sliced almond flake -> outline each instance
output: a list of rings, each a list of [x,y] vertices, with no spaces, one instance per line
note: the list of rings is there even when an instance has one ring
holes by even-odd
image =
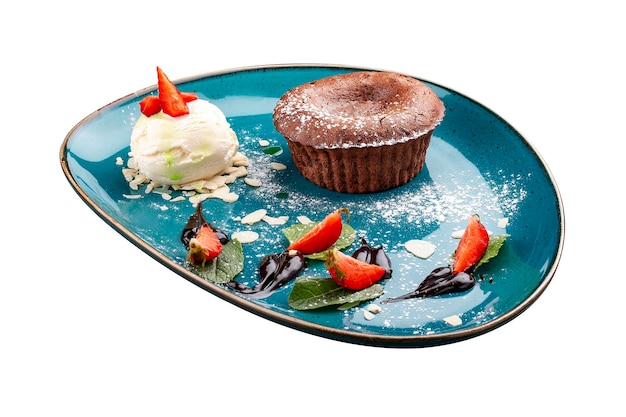
[[[195,181],[185,184],[181,185],[181,189],[184,190],[201,190],[205,185],[205,181],[203,180],[197,180],[199,181]]]
[[[237,152],[235,156],[233,158],[232,162],[234,166],[247,166],[249,165],[249,161],[247,157],[243,154],[239,152]]]
[[[270,142],[268,140],[260,139],[258,142],[260,146],[264,147],[269,146]]]
[[[136,170],[138,169],[138,166],[135,159],[132,156],[127,162],[127,167],[131,169]]]
[[[178,196],[173,198],[169,201],[174,202],[184,201],[187,199],[183,196]]]
[[[278,170],[278,171],[287,169],[287,166],[284,164],[275,162],[271,162],[273,163],[270,163],[271,168],[275,169],[273,170]]]
[[[460,230],[457,230],[452,232],[451,237],[456,239],[460,239],[463,235],[464,231],[464,229]]]
[[[209,189],[213,190],[223,186],[226,183],[224,178],[222,176],[218,176],[206,181],[204,181],[204,186]]]
[[[312,220],[307,217],[308,216],[300,215],[302,216],[297,216],[297,220],[302,224],[308,224],[312,223]]]
[[[287,216],[272,217],[267,215],[263,216],[262,220],[272,225],[283,225],[288,221],[289,217]]]
[[[168,201],[172,199],[172,198],[171,194],[165,193],[160,193],[160,194],[163,199]]]
[[[212,184],[216,184],[218,188],[226,184],[227,182],[227,177],[225,176],[223,176],[219,175],[221,176],[216,176],[211,179],[212,180],[205,181],[205,186],[209,185],[209,183]]]
[[[364,317],[365,319],[369,321],[375,318],[375,314],[367,310],[365,310],[363,311]]]
[[[436,245],[426,241],[415,239],[405,242],[405,248],[416,256],[420,258],[425,259],[429,257],[433,254],[436,249]]]
[[[261,180],[254,178],[245,178],[244,181],[247,184],[253,187],[260,187],[262,184]]]
[[[500,218],[497,223],[497,227],[502,228],[506,228],[508,224],[509,219],[507,218]]]
[[[221,199],[230,193],[230,188],[226,185],[223,186],[212,191],[210,194],[211,197]]]
[[[255,241],[259,238],[259,234],[257,232],[251,231],[238,231],[231,234],[231,238],[236,239],[242,244],[251,243]]]
[[[124,164],[124,162],[122,158],[118,156],[115,161],[116,165],[120,166]]]
[[[199,203],[205,200],[210,197],[210,194],[203,193],[199,193],[189,198],[190,203],[195,204]]]
[[[253,224],[258,222],[262,220],[265,215],[267,214],[267,210],[263,209],[259,209],[245,216],[241,219],[241,223],[246,224]]]
[[[130,188],[134,190],[137,190],[139,186],[140,185],[147,181],[147,177],[143,174],[139,174],[131,181],[129,183]]]
[[[153,188],[153,192],[161,194],[171,194],[172,192],[173,191],[169,188],[170,187],[165,185],[161,185]],[[153,184],[155,183],[150,183]]]
[[[138,199],[142,198],[142,195],[138,194],[134,194],[130,195],[126,194],[123,194],[124,197],[128,199]]]
[[[231,203],[232,203],[238,200],[239,199],[239,195],[231,192],[221,198],[224,202]]]
[[[237,177],[231,174],[227,174],[220,176],[224,179],[224,183],[227,184],[231,184],[235,182],[237,178]]]
[[[122,173],[126,181],[129,182],[133,180],[133,179],[137,174],[136,170],[128,168],[124,168],[123,170],[122,168]]]
[[[458,326],[462,324],[462,319],[457,315],[453,315],[444,318],[443,321],[452,326]]]
[[[381,312],[382,310],[380,306],[376,304],[369,304],[366,308],[366,310],[372,313],[377,314]]]
[[[217,183],[210,180],[206,180],[208,181],[204,181],[202,186],[201,189],[201,190],[212,191],[220,187],[222,185],[218,185]]]
[[[244,177],[248,175],[248,172],[246,167],[244,166],[240,166],[236,167],[232,167],[236,169],[229,174],[233,175],[238,178]]]

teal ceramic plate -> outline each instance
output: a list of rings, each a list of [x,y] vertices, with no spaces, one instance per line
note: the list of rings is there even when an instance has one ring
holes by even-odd
[[[241,150],[250,160],[249,177],[262,179],[263,185],[254,189],[238,179],[230,188],[241,196],[234,204],[212,199],[203,202],[208,221],[227,232],[254,230],[260,234],[259,241],[244,245],[245,266],[236,280],[253,285],[258,279],[258,266],[261,256],[282,251],[288,243],[281,229],[297,222],[296,216],[305,215],[319,221],[334,208],[347,207],[351,212],[350,225],[372,245],[383,245],[392,262],[393,277],[384,282],[384,299],[412,291],[434,267],[445,265],[458,243],[451,233],[464,227],[471,213],[478,213],[490,232],[510,235],[497,258],[481,268],[477,285],[464,293],[385,304],[381,312],[368,321],[364,315],[365,304],[344,310],[335,309],[296,311],[287,305],[292,282],[264,299],[248,299],[219,284],[210,283],[191,272],[185,265],[186,252],[178,237],[194,208],[190,201],[169,202],[153,192],[135,200],[124,196],[132,193],[117,161],[128,159],[130,133],[139,114],[139,100],[157,90],[154,86],[122,98],[90,114],[70,131],[61,146],[60,157],[63,172],[79,196],[106,222],[150,256],[190,282],[250,312],[298,330],[344,342],[385,347],[424,347],[454,342],[483,334],[517,317],[539,297],[552,279],[560,258],[564,237],[563,209],[558,190],[548,168],[527,140],[503,119],[475,101],[451,89],[426,81],[445,103],[446,117],[434,132],[424,168],[412,182],[390,191],[363,195],[342,194],[322,189],[305,180],[294,168],[285,140],[273,127],[272,112],[277,99],[290,88],[315,79],[361,69],[342,66],[281,65],[237,69],[178,80],[180,91],[193,91],[222,109],[238,136]],[[289,216],[286,226],[275,226],[262,222],[247,226],[236,220],[262,207],[272,217]],[[418,238],[436,245],[436,251],[425,260],[406,251],[405,241]],[[305,276],[328,276],[321,263],[311,262]],[[283,152],[272,155],[264,152],[259,139],[281,148]],[[283,172],[268,168],[272,161],[288,166]],[[358,248],[358,238],[348,252]],[[459,318],[450,325],[449,317]]]

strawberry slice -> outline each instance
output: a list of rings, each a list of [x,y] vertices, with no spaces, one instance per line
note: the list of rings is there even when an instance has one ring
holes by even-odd
[[[173,117],[190,113],[186,104],[187,103],[198,99],[197,93],[188,92],[180,92],[162,71],[159,67],[157,67],[159,92],[159,96],[148,96],[141,100],[140,105],[140,109],[141,113],[148,117],[159,113],[162,109],[167,114]]]
[[[299,239],[290,245],[286,250],[297,250],[306,255],[321,252],[331,247],[341,235],[342,227],[342,220],[341,213],[345,213],[349,217],[349,212],[347,208],[341,208],[326,216],[326,218],[316,225],[308,232]]]
[[[454,257],[453,274],[467,271],[475,265],[482,257],[486,252],[489,242],[489,238],[487,230],[481,222],[478,215],[474,214],[470,218],[467,226],[456,250]]]
[[[147,96],[140,101],[140,109],[141,113],[148,117],[149,117],[161,111],[161,102],[159,96]],[[179,92],[185,103],[187,103],[198,99],[197,93],[187,92]]]
[[[141,113],[148,117],[149,117],[161,111],[161,104],[158,96],[147,96],[139,102]]]
[[[187,103],[198,99],[198,97],[196,93],[190,92],[180,92],[181,97],[182,97],[186,104]]]
[[[160,99],[163,112],[173,117],[176,117],[188,114],[189,110],[185,101],[181,94],[176,87],[159,67],[157,67],[159,98]]]
[[[347,289],[356,291],[364,289],[372,285],[382,279],[386,272],[386,269],[378,265],[362,261],[337,250],[334,248],[328,251],[325,265],[332,278],[338,285]]]
[[[221,252],[223,247],[218,237],[208,224],[203,224],[200,229],[196,237],[192,238],[189,242],[189,260],[195,264],[203,265],[208,261],[215,259]]]

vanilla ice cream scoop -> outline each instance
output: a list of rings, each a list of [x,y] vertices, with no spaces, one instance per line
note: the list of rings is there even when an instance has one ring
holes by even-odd
[[[131,135],[131,153],[140,171],[153,181],[165,185],[184,184],[198,180],[211,178],[223,172],[231,163],[238,150],[238,140],[221,110],[216,106],[205,100],[197,99],[187,103],[189,114],[176,117],[169,116],[162,111],[149,117],[143,115],[137,120]]]

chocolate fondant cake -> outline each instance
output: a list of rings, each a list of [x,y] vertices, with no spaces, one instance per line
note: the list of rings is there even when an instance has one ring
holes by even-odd
[[[351,193],[363,193],[381,191],[405,184],[417,175],[423,166],[433,130],[442,121],[445,111],[443,103],[429,87],[417,79],[396,73],[372,71],[360,71],[324,78],[298,86],[285,93],[278,101],[274,109],[273,118],[276,129],[286,138],[296,167],[305,178],[318,185],[335,191]]]

